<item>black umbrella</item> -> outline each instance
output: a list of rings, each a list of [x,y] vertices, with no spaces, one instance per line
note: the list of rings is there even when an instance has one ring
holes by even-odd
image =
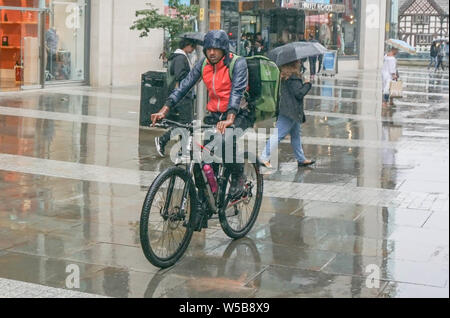
[[[187,39],[195,41],[199,44],[202,45],[206,34],[202,32],[188,32],[181,35],[180,34],[180,38],[185,39]]]
[[[268,57],[272,60],[279,66],[280,66],[299,60],[306,58],[320,55],[324,54],[328,51],[324,46],[317,42],[293,42],[274,49],[268,53]]]

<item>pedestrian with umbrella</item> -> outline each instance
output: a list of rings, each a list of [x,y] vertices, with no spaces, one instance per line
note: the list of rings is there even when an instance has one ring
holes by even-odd
[[[295,42],[277,48],[269,52],[268,56],[277,64],[281,71],[280,101],[277,111],[277,121],[276,123],[277,133],[271,136],[260,158],[262,163],[268,168],[272,168],[270,162],[271,154],[277,149],[280,142],[290,133],[291,139],[291,144],[299,167],[306,167],[315,164],[316,160],[308,160],[305,156],[301,141],[301,125],[306,122],[306,118],[303,105],[303,100],[312,87],[311,83],[302,80],[300,71],[302,59],[325,53],[326,49],[320,43],[308,42]]]
[[[393,106],[393,101],[390,95],[390,83],[393,81],[397,81],[399,77],[398,74],[396,56],[400,50],[396,48],[392,48],[384,57],[384,61],[382,71],[383,95],[383,102],[382,106],[387,108],[389,101],[391,106]]]
[[[392,47],[391,48],[390,51],[385,55],[384,60],[382,71],[383,98],[383,107],[387,107],[388,105],[393,106],[393,100],[391,94],[391,81],[398,81],[399,77],[397,66],[397,62],[396,57],[400,50],[412,54],[416,54],[416,49],[404,41],[396,39],[390,39],[385,43]]]

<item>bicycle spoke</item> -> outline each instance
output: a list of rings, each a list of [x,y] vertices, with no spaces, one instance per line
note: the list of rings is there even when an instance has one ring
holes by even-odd
[[[228,208],[225,213],[229,227],[234,231],[239,232],[243,230],[248,224],[251,220],[255,207],[257,196],[257,188],[258,184],[257,173],[254,166],[252,164],[246,163],[244,167],[244,173],[247,178],[247,184],[251,186],[251,190],[248,194],[247,198],[243,198],[241,202],[236,203],[236,205]],[[238,212],[236,214],[236,208]],[[227,193],[229,190],[228,186]]]
[[[148,221],[149,225],[149,229],[148,234],[151,247],[155,254],[160,258],[164,259],[170,257],[177,251],[182,243],[186,233],[186,228],[182,225],[188,217],[188,213],[190,209],[190,200],[187,202],[185,214],[185,218],[180,218],[180,211],[183,198],[184,180],[176,176],[173,176],[173,188],[169,190],[170,178],[159,187],[158,192],[155,196],[151,210],[151,214]],[[171,190],[170,201],[169,203],[167,194]]]

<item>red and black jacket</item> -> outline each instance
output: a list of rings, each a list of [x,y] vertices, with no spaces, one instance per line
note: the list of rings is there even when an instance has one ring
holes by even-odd
[[[167,106],[172,107],[178,103],[192,88],[202,78],[208,90],[209,100],[207,107],[208,111],[214,113],[231,113],[238,114],[240,109],[241,102],[248,85],[248,72],[246,58],[238,58],[233,69],[233,73],[230,79],[230,74],[229,69],[233,56],[224,46],[225,55],[223,59],[215,65],[210,64],[208,60],[206,65],[203,69],[205,58],[198,62],[176,90],[170,95],[166,103]],[[210,31],[221,40],[219,37],[223,37],[223,31]],[[205,39],[205,47],[208,47],[207,39]],[[213,43],[209,46],[215,47]]]

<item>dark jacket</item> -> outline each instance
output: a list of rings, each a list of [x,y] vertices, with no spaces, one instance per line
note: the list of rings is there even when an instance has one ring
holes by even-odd
[[[173,92],[177,84],[179,85],[187,76],[191,69],[187,57],[183,54],[176,52],[170,56],[168,60],[169,62],[169,67],[168,72],[170,72],[170,75],[174,77],[173,82],[168,89],[170,93]],[[185,95],[186,97],[193,98],[193,93]]]
[[[304,111],[303,103],[303,99],[308,93],[312,87],[311,83],[302,84],[304,83],[298,76],[294,75],[287,80],[282,80],[281,82],[280,99],[279,108],[277,112],[277,116],[282,115],[290,118],[298,122],[303,123],[307,120]]]
[[[438,53],[437,50],[435,43],[434,41],[432,45],[431,44],[430,52],[430,56],[432,57],[436,57]]]
[[[248,84],[248,72],[246,58],[239,58],[236,62],[233,71],[233,75],[231,79],[232,84],[227,102],[228,102],[227,111],[235,114],[239,113],[241,102]],[[205,59],[201,59],[194,67],[180,85],[169,97],[166,103],[167,106],[171,107],[177,104],[197,83],[203,77],[202,70]],[[204,45],[204,49],[213,48],[218,48],[223,50],[225,54],[223,62],[229,68],[231,61],[229,47],[229,42],[227,34],[222,30],[216,31],[211,31],[205,36]],[[212,94],[215,92],[210,92],[208,93]]]

